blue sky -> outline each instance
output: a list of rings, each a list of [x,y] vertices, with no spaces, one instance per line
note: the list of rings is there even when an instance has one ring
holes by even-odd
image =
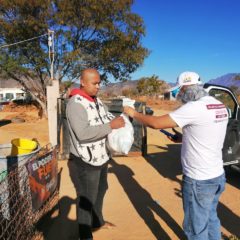
[[[143,18],[146,30],[146,35],[142,40],[142,44],[151,51],[150,55],[145,59],[143,66],[130,76],[134,79],[156,75],[160,77],[159,78],[168,82],[175,82],[178,75],[184,71],[196,71],[201,76],[203,83],[228,73],[240,73],[240,0],[135,0],[132,11],[138,14]]]

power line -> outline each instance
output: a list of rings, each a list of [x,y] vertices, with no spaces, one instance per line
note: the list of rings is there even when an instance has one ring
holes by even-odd
[[[35,37],[21,41],[15,43],[9,44],[4,45],[0,46],[0,50],[2,48],[11,46],[23,43],[24,42],[35,40],[35,39],[40,38],[49,34],[47,33],[36,37]]]

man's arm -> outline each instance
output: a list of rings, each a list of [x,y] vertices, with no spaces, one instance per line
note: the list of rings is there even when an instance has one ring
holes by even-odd
[[[70,102],[68,106],[67,107],[67,113],[66,111],[68,121],[71,128],[75,135],[75,136],[80,142],[85,143],[95,141],[103,138],[112,131],[112,130],[109,123],[103,124],[96,126],[90,126],[88,122],[88,116],[87,112],[84,107],[80,104],[75,102]]]
[[[74,102],[70,102],[68,106],[67,105],[67,110],[66,112],[68,121],[71,128],[74,133],[76,138],[82,143],[86,143],[94,141],[99,140],[107,136],[112,130],[112,129],[116,129],[124,126],[125,124],[123,118],[121,117],[116,118],[111,121],[110,122],[95,126],[90,126],[88,120],[88,115],[86,110],[81,104]]]
[[[175,121],[171,118],[169,114],[168,114],[161,116],[151,116],[142,114],[134,110],[133,108],[129,107],[124,107],[124,113],[125,113],[131,117],[142,123],[142,124],[151,128],[156,129],[172,128],[177,127],[177,125]]]

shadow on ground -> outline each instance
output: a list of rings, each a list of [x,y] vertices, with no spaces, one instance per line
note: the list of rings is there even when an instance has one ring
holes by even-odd
[[[239,189],[240,191],[240,172],[238,172],[233,169],[230,170],[229,168],[227,171],[226,177],[227,183]]]
[[[154,216],[153,212],[159,216],[172,230],[180,240],[186,239],[181,227],[171,216],[168,212],[164,209],[152,198],[147,189],[145,189],[135,180],[133,171],[126,165],[117,163],[116,161],[112,160],[109,167],[109,172],[116,175],[118,180],[138,214],[141,217],[156,239],[166,240],[170,240],[170,237]],[[67,196],[63,196],[59,202],[60,212],[58,217],[54,217],[51,213],[45,216],[37,226],[39,231],[43,232],[44,238],[46,240],[51,240],[55,239],[62,240],[73,240],[77,239],[77,221],[69,218],[68,216],[72,205],[76,205],[76,200]],[[175,194],[179,197],[181,197],[181,177],[179,177],[182,173],[180,158],[180,151],[181,145],[177,144],[171,144],[166,147],[154,146],[155,149],[158,148],[166,151],[149,154],[144,159],[162,176],[178,183],[180,188],[175,189]],[[220,202],[218,209],[218,213],[223,227],[233,235],[240,237],[240,218],[226,205]],[[239,173],[233,173],[233,175],[227,177],[227,182],[230,184],[239,188]],[[232,239],[227,236],[224,236],[224,239]],[[183,211],[181,208],[179,211]]]
[[[156,238],[156,239],[167,240],[171,239],[161,226],[158,221],[154,217],[153,212],[155,212],[172,230],[178,237],[180,239],[185,239],[184,233],[181,228],[175,220],[170,216],[168,212],[161,207],[151,196],[148,191],[141,186],[133,177],[134,173],[130,168],[123,164],[119,164],[115,161],[113,159],[110,163],[111,167],[109,169],[109,173],[114,173],[122,186],[129,199],[141,218],[142,218],[147,226],[151,231]]]
[[[165,150],[163,153],[163,151],[151,154],[146,154],[145,158],[150,165],[156,169],[159,173],[161,175],[166,178],[170,179],[177,182],[181,185],[181,181],[177,178],[177,176],[182,174],[182,170],[180,157],[181,151],[181,144],[170,144],[165,147],[153,145],[149,145],[148,147],[154,146],[157,149]]]
[[[68,218],[68,215],[70,211],[71,205],[76,204],[76,199],[73,199],[67,196],[63,196],[59,201],[59,211],[58,216],[54,216],[54,212],[58,209],[55,208],[42,218],[38,223],[36,227],[37,231],[41,232],[44,237],[44,240],[75,240],[78,238],[77,235],[77,221]]]
[[[150,154],[148,154],[145,158],[149,164],[153,167],[164,177],[177,182],[181,185],[181,181],[176,177],[182,173],[181,160],[180,161],[181,145],[179,144],[171,144],[166,147],[156,146],[153,147],[167,151]],[[239,230],[240,222],[240,217],[235,214],[230,208],[224,204],[220,202],[218,208],[218,214],[221,221],[222,226],[226,229],[232,234],[240,238],[240,228]],[[229,171],[227,175],[227,183],[240,189],[240,173],[233,171]],[[181,197],[181,188],[175,190],[175,192],[178,197]]]
[[[4,126],[11,123],[11,120],[3,119],[1,120],[0,121],[0,127]]]

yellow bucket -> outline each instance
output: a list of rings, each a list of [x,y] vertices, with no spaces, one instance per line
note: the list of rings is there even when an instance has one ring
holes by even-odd
[[[26,154],[30,153],[37,148],[37,142],[32,140],[26,139],[16,138],[11,141],[12,145],[11,154],[12,156]]]

